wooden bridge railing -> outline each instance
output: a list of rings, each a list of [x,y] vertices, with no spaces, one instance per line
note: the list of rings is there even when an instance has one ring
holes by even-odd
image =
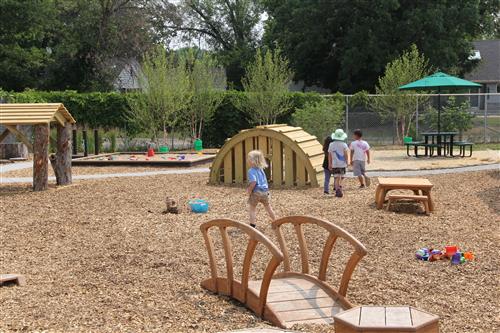
[[[231,296],[249,307],[260,317],[263,313],[271,280],[277,268],[284,259],[282,252],[262,233],[246,224],[236,221],[228,219],[217,219],[202,224],[200,228],[204,238],[208,253],[211,273],[211,278],[202,282],[202,286],[210,291]],[[248,287],[249,277],[251,270],[251,265],[253,256],[258,243],[263,244],[271,254],[272,258],[267,265],[263,276],[259,296],[252,293]],[[249,242],[247,246],[243,262],[241,282],[234,278],[232,244],[227,231],[229,227],[236,228],[245,233],[249,236]],[[226,265],[226,277],[219,277],[217,264],[212,240],[208,232],[211,227],[216,227],[220,231],[224,249],[224,253]]]
[[[326,281],[326,276],[327,268],[332,251],[337,239],[342,238],[352,245],[354,249],[347,263],[343,272],[337,293],[345,297],[350,279],[355,268],[358,263],[367,252],[363,244],[345,230],[327,221],[307,216],[288,216],[274,221],[272,225],[280,245],[284,258],[284,273],[291,272],[289,255],[285,239],[281,230],[281,226],[285,224],[292,224],[295,230],[298,240],[301,258],[302,274],[310,275],[308,247],[304,235],[303,225],[308,224],[316,225],[325,229],[329,234],[324,246],[320,262],[319,273],[317,279],[321,281]]]

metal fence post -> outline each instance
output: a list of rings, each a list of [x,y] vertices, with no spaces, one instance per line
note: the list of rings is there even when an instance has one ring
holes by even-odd
[[[488,103],[487,99],[488,95],[486,93],[484,96],[484,134],[483,143],[486,143],[487,135],[487,112],[488,106],[487,108]]]
[[[416,139],[419,135],[419,112],[418,95],[416,98],[416,114],[415,129],[415,133]]]
[[[349,97],[350,96],[346,95],[346,102],[345,119],[345,132],[348,133],[349,133]]]

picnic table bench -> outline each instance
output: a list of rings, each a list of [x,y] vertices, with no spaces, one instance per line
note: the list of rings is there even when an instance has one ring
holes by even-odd
[[[434,205],[431,194],[431,190],[433,185],[428,179],[422,178],[378,178],[379,183],[376,189],[375,198],[377,209],[383,208],[384,203],[386,199],[387,193],[392,190],[409,190],[413,191],[414,195],[422,195],[428,197],[428,208],[430,212],[434,211]]]

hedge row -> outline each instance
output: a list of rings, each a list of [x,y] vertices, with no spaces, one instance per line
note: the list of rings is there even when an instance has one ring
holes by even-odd
[[[140,130],[133,127],[128,119],[129,103],[131,99],[137,98],[138,93],[122,93],[110,92],[80,93],[73,91],[53,91],[49,92],[39,91],[27,91],[19,93],[8,93],[0,90],[0,100],[10,103],[63,103],[76,120],[78,125],[94,128],[118,128],[135,134]],[[205,146],[221,146],[227,138],[232,136],[242,129],[248,128],[252,126],[244,112],[235,107],[235,100],[244,98],[244,92],[236,91],[226,91],[222,103],[211,120],[205,124],[204,131],[202,136]],[[306,102],[318,102],[322,97],[316,93],[308,93],[295,92],[290,93],[291,105],[288,111],[278,118],[279,123],[291,123],[291,116],[296,108],[302,108]]]

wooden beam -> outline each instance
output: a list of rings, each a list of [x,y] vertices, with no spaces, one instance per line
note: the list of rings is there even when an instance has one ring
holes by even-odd
[[[35,134],[33,165],[33,191],[42,191],[48,189],[48,159],[49,137],[49,124],[40,124],[34,126],[34,136]]]
[[[33,146],[30,141],[31,140],[28,140],[24,134],[18,130],[15,126],[11,125],[5,125],[6,129],[8,129],[11,133],[15,135],[17,139],[25,144],[30,152],[33,152]],[[44,126],[46,125],[41,125]]]

